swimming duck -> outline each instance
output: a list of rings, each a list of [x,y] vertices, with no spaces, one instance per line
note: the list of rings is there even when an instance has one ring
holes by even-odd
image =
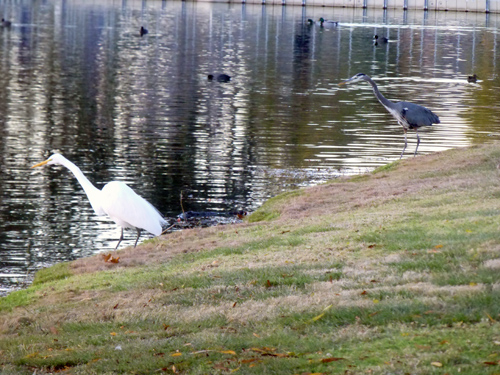
[[[479,78],[475,73],[474,75],[470,76],[469,75],[467,79],[469,83],[476,83]]]
[[[386,43],[390,40],[389,39],[385,37],[379,37],[378,35],[374,35],[373,39],[375,42],[379,42]]]
[[[207,77],[209,81],[216,80],[219,82],[228,82],[232,79],[231,78],[229,75],[225,74],[216,74],[218,75],[209,74]]]
[[[12,23],[10,22],[12,21],[8,21],[3,18],[1,20],[1,26],[4,27],[10,27]]]
[[[338,22],[336,21],[330,20],[326,20],[322,17],[321,17],[318,22],[321,27],[334,27],[338,26]]]
[[[148,30],[146,29],[142,26],[141,25],[140,34],[141,38],[143,35],[148,34]]]

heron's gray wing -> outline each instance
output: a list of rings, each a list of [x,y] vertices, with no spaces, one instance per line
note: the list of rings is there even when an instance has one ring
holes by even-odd
[[[400,112],[402,117],[407,121],[411,128],[417,128],[423,126],[430,126],[433,124],[439,124],[440,122],[439,117],[427,108],[413,103],[405,102],[400,102],[396,104],[400,107]]]

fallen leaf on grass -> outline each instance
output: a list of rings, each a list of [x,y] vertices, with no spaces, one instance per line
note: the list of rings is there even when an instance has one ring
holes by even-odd
[[[440,362],[431,362],[431,365],[437,367],[441,367],[444,365]]]
[[[311,319],[312,322],[316,321],[320,319],[324,316],[326,311],[330,309],[333,305],[331,304],[322,310],[324,311],[319,315]]]
[[[326,313],[323,313],[311,319],[311,321],[316,321],[322,318],[325,314]]]
[[[485,361],[484,364],[491,366],[498,365],[499,363],[500,362],[489,361]]]
[[[275,353],[276,348],[265,347],[261,348],[257,348],[254,347],[249,349],[251,350],[259,353],[263,356],[268,356],[282,358],[287,358],[292,356],[291,354],[287,353]]]
[[[273,348],[263,347],[265,348],[250,348],[250,350],[254,352],[261,353],[273,352],[277,349]]]
[[[245,359],[240,361],[240,363],[245,364],[255,362],[261,362],[263,361],[256,358],[252,358],[250,359]]]
[[[321,360],[322,363],[326,363],[338,361],[343,360],[346,358],[336,357],[329,357],[331,358],[327,358],[321,359]]]
[[[224,351],[219,351],[219,353],[225,354],[229,354],[236,355],[236,352],[232,350],[222,350]]]
[[[115,332],[110,332],[111,337],[112,336],[116,336],[118,334]]]
[[[102,257],[104,261],[104,262],[113,263],[119,263],[119,257],[114,258],[111,254],[111,253],[107,254],[103,254]]]
[[[170,355],[173,357],[183,356],[182,355],[182,353],[181,352],[177,352]]]

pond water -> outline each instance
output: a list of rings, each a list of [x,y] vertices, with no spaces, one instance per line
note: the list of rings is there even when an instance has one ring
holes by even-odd
[[[76,163],[98,188],[112,180],[125,181],[168,217],[181,213],[180,196],[185,210],[214,211],[254,210],[268,198],[284,190],[320,183],[338,176],[363,173],[399,158],[403,145],[403,130],[376,100],[369,84],[362,82],[340,88],[337,83],[361,71],[372,76],[387,99],[412,101],[426,106],[440,116],[441,124],[420,131],[419,155],[500,138],[500,78],[498,14],[375,10],[154,1],[0,1],[0,13],[14,24],[0,31],[0,293],[4,294],[24,284],[35,269],[113,249],[120,234],[117,225],[95,215],[79,184],[64,167],[29,168],[57,150]],[[339,20],[339,26],[331,29],[307,24],[307,18]],[[233,77],[229,83],[209,82],[206,74],[223,72]],[[412,157],[416,142],[415,133],[410,133],[406,157]],[[121,246],[134,244],[135,231],[127,231]],[[390,42],[373,45],[373,34],[388,37]],[[467,76],[476,73],[480,79],[477,83],[467,83]],[[150,32],[141,37],[138,32],[143,25]]]

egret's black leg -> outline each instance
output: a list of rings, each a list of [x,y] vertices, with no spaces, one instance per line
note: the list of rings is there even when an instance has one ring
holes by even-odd
[[[137,228],[136,227],[137,232],[137,236],[134,247],[135,248],[138,242],[139,238],[141,234],[141,229]]]
[[[123,239],[123,226],[121,229],[121,235],[117,244],[115,248],[116,251],[119,245]]]
[[[405,142],[404,147],[401,154],[400,159],[401,159],[407,146],[407,131],[408,130],[404,129],[404,140]]]
[[[417,145],[415,150],[414,157],[416,156],[418,148],[420,141],[419,135],[418,134],[418,130],[416,130],[417,141]]]

